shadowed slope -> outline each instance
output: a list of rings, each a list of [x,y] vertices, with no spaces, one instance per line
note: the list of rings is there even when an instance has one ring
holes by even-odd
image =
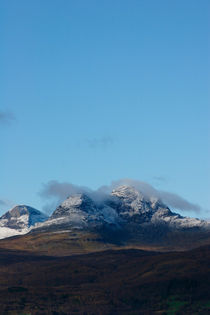
[[[108,249],[122,249],[131,248],[160,251],[176,251],[174,250],[182,251],[198,247],[206,244],[210,244],[210,235],[205,233],[199,232],[195,233],[192,231],[167,232],[163,233],[163,230],[150,230],[150,234],[146,232],[147,238],[145,238],[144,231],[133,234],[131,238],[128,234],[124,234],[119,231],[102,230],[98,231],[90,231],[84,230],[70,231],[44,232],[30,233],[26,235],[13,237],[1,240],[0,241],[0,248],[25,251],[33,253],[41,253],[45,255],[64,256],[101,251]],[[137,235],[134,239],[133,235]]]
[[[17,252],[5,251],[0,250],[0,301],[2,314],[21,314],[25,313],[36,314],[102,314],[198,314],[209,314],[210,298],[209,288],[210,280],[209,262],[210,258],[210,246],[182,253],[158,253],[135,250],[106,251],[92,254],[68,257],[46,257],[30,255],[21,255]]]

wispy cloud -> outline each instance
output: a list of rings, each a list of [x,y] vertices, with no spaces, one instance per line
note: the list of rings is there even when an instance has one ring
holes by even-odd
[[[54,200],[54,201],[46,203],[42,208],[42,212],[48,215],[52,215],[51,214],[57,207],[60,203],[58,200]]]
[[[53,197],[54,201],[53,206],[55,207],[70,195],[78,193],[86,193],[97,202],[99,202],[105,198],[112,190],[121,185],[127,185],[135,187],[136,189],[144,194],[147,199],[153,197],[161,200],[168,206],[178,210],[187,211],[193,211],[197,213],[200,212],[201,208],[200,206],[189,201],[182,197],[177,194],[165,191],[159,190],[154,187],[148,183],[141,181],[126,178],[115,181],[114,181],[108,186],[103,186],[96,190],[95,191],[87,187],[75,185],[71,183],[65,182],[61,183],[55,180],[49,182],[44,184],[39,194],[41,197],[47,200],[51,200]],[[45,206],[45,210],[52,206],[51,202]]]
[[[89,148],[93,149],[98,148],[106,148],[112,145],[114,141],[114,139],[112,137],[108,136],[103,136],[105,137],[93,138],[87,138],[86,137],[85,142]]]
[[[0,200],[0,215],[1,215],[6,211],[7,211],[12,208],[15,204],[13,201],[2,198]]]
[[[53,211],[59,204],[69,196],[74,194],[81,193],[90,193],[91,190],[86,187],[80,186],[75,185],[67,182],[62,182],[62,183],[56,180],[52,180],[45,184],[44,183],[40,192],[39,193],[40,197],[46,200],[53,200],[44,205],[43,210],[44,212],[49,213]]]
[[[0,111],[0,125],[4,124],[8,124],[15,120],[15,117],[13,113],[8,111]]]
[[[6,206],[7,205],[5,201],[4,200],[0,200],[0,206]]]
[[[89,188],[82,186],[78,186],[67,182],[63,182],[61,183],[55,180],[52,180],[47,183],[48,184],[43,184],[42,190],[39,193],[40,196],[47,199],[53,197],[55,197],[61,199],[61,200],[66,198],[68,196],[73,194],[80,193],[89,192],[90,190]]]
[[[153,180],[157,182],[165,183],[167,180],[165,177],[161,176],[155,176],[154,175]]]
[[[163,191],[158,191],[159,193],[160,199],[161,199],[168,205],[173,208],[180,209],[178,210],[193,211],[197,213],[198,213],[201,211],[201,207],[199,205],[192,203],[188,201],[182,197],[174,193]]]

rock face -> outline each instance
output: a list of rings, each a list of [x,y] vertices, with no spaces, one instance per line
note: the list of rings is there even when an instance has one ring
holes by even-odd
[[[40,211],[28,206],[24,205],[17,205],[9,211],[0,217],[0,238],[3,238],[16,235],[23,234],[27,233],[37,222],[42,222],[48,219],[48,217],[44,214],[40,212]]]

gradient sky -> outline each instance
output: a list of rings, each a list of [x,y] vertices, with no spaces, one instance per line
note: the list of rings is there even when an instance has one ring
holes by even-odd
[[[201,217],[210,218],[210,170],[209,84],[209,27],[208,20],[209,0],[178,0],[174,1],[162,0],[104,0],[98,1],[44,0],[1,0],[0,5],[0,70],[0,140],[1,144],[0,165],[0,214],[14,204],[26,204],[42,209],[45,202],[38,194],[44,184],[51,180],[70,182],[79,185],[85,185],[94,189],[121,178],[131,178],[148,182],[157,188],[178,194],[189,201],[200,205],[203,209]],[[193,217],[198,214],[189,212]]]

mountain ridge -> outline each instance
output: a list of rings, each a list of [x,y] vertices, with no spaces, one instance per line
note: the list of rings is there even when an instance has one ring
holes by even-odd
[[[153,248],[184,249],[191,248],[208,243],[210,238],[210,223],[203,220],[185,217],[173,212],[158,198],[146,196],[132,186],[121,185],[113,190],[110,195],[97,196],[83,193],[70,195],[57,207],[50,217],[43,215],[37,210],[41,217],[30,225],[25,226],[21,229],[19,225],[14,229],[14,222],[10,221],[9,230],[10,234],[8,234],[8,225],[5,225],[5,216],[9,217],[7,213],[0,218],[0,237],[3,238],[23,234],[27,235],[22,237],[24,242],[31,245],[21,245],[21,239],[16,237],[8,241],[11,246],[30,249],[30,247],[40,249],[44,252],[48,251],[56,253],[56,250],[65,254],[78,253],[108,249],[117,247]],[[20,214],[15,217],[17,222],[21,216]]]
[[[80,228],[96,226],[107,225],[116,226],[116,228],[122,227],[129,223],[143,224],[144,225],[149,223],[153,225],[162,224],[172,228],[182,229],[183,228],[209,228],[210,225],[207,221],[194,218],[185,217],[173,212],[159,199],[152,197],[146,197],[132,186],[123,185],[113,190],[111,194],[106,196],[100,201],[95,202],[93,198],[84,193],[71,195],[58,206],[47,221],[39,224],[34,228],[40,228],[45,226],[68,223],[72,228]]]

